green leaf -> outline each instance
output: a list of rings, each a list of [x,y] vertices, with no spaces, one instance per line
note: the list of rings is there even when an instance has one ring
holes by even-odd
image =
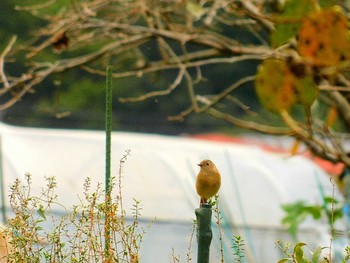
[[[339,219],[343,218],[344,212],[342,208],[338,208],[340,209],[335,209],[333,212],[333,220],[335,221]]]
[[[306,76],[302,78],[301,78],[296,82],[295,86],[296,88],[297,94],[296,94],[298,102],[308,107],[312,107],[311,106],[315,100],[318,94],[318,90],[311,76]]]
[[[315,6],[315,1],[311,0],[287,0],[284,5],[282,9],[281,16],[284,18],[302,18],[309,13],[316,10],[317,6]]]
[[[336,1],[332,0],[319,0],[318,2],[322,9],[329,8],[335,5],[336,3]]]
[[[322,252],[322,247],[318,246],[320,247],[317,247],[315,251],[314,251],[312,256],[311,263],[318,263]]]
[[[303,201],[296,201],[298,202],[284,204],[281,206],[283,210],[287,212],[296,211],[296,210],[299,211],[302,210],[303,207],[305,207],[305,202]],[[296,212],[298,213],[300,212]]]
[[[331,203],[335,204],[340,202],[334,198],[329,196],[325,196],[324,198],[324,202],[327,204],[333,204]]]
[[[311,215],[315,219],[320,219],[322,215],[322,207],[318,206],[306,206],[304,209],[304,211]]]
[[[42,228],[44,227],[39,226],[35,227],[36,232],[37,231],[40,231],[44,229]]]
[[[38,215],[42,218],[46,220],[46,217],[45,212],[43,208],[44,207],[40,207],[37,211]]]
[[[310,0],[290,0],[285,2],[280,16],[276,17],[277,22],[275,31],[271,35],[271,44],[273,48],[275,48],[287,42],[291,39],[298,33],[301,23],[301,19],[307,14],[315,10],[314,1]]]
[[[307,245],[307,244],[303,242],[300,242],[296,244],[295,247],[295,248],[298,247],[302,247]]]
[[[286,43],[292,39],[296,34],[298,31],[300,27],[300,23],[294,23],[292,24],[277,24],[274,31],[271,34],[271,44],[272,48],[276,48]]]
[[[302,247],[306,245],[306,244],[301,242],[295,245],[293,255],[294,253],[297,262],[301,262],[303,261],[304,253]]]
[[[284,258],[280,260],[276,263],[282,263],[290,261],[292,261],[292,258]]]
[[[297,262],[300,263],[302,260],[304,256],[304,253],[301,247],[296,247],[294,250],[294,254]]]
[[[286,212],[286,216],[282,218],[282,224],[283,224],[287,227],[287,231],[294,237],[296,237],[299,225],[303,221],[307,214],[304,210],[306,204],[302,201],[298,201],[298,202],[287,204],[282,205],[282,209]]]

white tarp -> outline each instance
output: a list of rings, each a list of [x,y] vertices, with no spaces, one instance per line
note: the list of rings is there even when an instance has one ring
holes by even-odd
[[[173,247],[176,254],[181,254],[181,259],[185,260],[191,226],[191,220],[195,218],[194,211],[198,206],[199,200],[194,187],[195,177],[199,169],[197,165],[202,159],[212,159],[222,174],[222,186],[219,193],[224,223],[231,225],[225,227],[224,238],[227,243],[227,262],[232,261],[232,252],[230,248],[233,235],[242,235],[245,240],[248,262],[275,262],[282,255],[273,242],[289,238],[280,223],[283,216],[281,204],[303,200],[311,204],[322,204],[321,186],[325,195],[332,196],[332,186],[327,175],[309,160],[299,156],[286,157],[266,152],[257,147],[215,142],[208,142],[186,138],[130,133],[114,132],[112,136],[112,174],[117,175],[119,161],[128,149],[132,151],[125,165],[123,176],[123,199],[126,207],[131,207],[134,198],[142,202],[142,218],[146,220],[157,219],[145,236],[142,252],[142,262],[169,262],[169,255]],[[78,194],[82,195],[83,183],[86,177],[91,177],[94,183],[98,182],[105,183],[105,136],[103,131],[88,131],[24,128],[16,127],[0,124],[2,166],[5,190],[17,178],[24,178],[25,172],[32,175],[34,187],[38,189],[44,185],[44,176],[53,176],[57,177],[59,200],[68,207],[78,202]],[[311,221],[303,225],[304,240],[312,247],[316,245],[329,246],[329,231],[326,221],[324,224]],[[218,242],[214,236],[211,255],[213,263],[219,261]]]

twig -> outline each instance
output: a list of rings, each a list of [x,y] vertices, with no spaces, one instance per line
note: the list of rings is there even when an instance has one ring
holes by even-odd
[[[215,17],[216,17],[217,10],[223,5],[223,1],[221,0],[215,0],[208,13],[208,14],[204,20],[204,24],[208,25],[207,26],[211,25],[214,18]],[[228,5],[227,1],[226,4]]]
[[[247,12],[248,16],[249,16],[255,20],[256,20],[262,24],[267,30],[271,32],[274,28],[274,24],[269,21],[265,18],[263,16],[259,11],[256,6],[253,5],[251,1],[247,1],[244,0],[240,1],[240,3],[244,8]]]
[[[16,5],[15,8],[15,10],[20,10],[31,11],[41,9],[49,6],[56,2],[56,0],[50,0],[45,3],[43,4],[34,5],[24,6],[20,6]]]
[[[185,58],[181,59],[181,55],[179,58],[182,64],[187,68],[191,68],[211,65],[214,64],[231,64],[242,61],[249,60],[263,60],[273,55],[266,55],[268,56],[262,55],[254,55],[249,54],[245,55],[236,56],[220,58],[220,57],[205,59],[194,61],[188,62],[184,62]],[[113,78],[121,78],[133,76],[141,76],[145,74],[164,70],[179,69],[179,64],[174,61],[170,60],[168,65],[162,61],[151,63],[147,68],[139,70],[131,71],[127,71],[113,74]],[[94,69],[84,66],[82,66],[83,69],[91,73],[100,75],[105,77],[105,72],[101,70]],[[187,55],[187,59],[192,59],[191,54]],[[201,56],[193,56],[193,59],[199,58]],[[207,56],[211,56],[210,52]]]
[[[176,115],[172,116],[169,116],[167,119],[170,121],[182,121],[189,115],[194,112],[194,106],[192,105],[180,113]]]
[[[10,99],[6,102],[1,105],[0,106],[0,110],[3,110],[10,107],[16,103],[19,100],[35,85],[36,85],[41,82],[48,76],[54,72],[57,66],[57,64],[54,64],[53,66],[36,74],[35,75],[31,80],[29,83],[25,84],[21,90]]]
[[[208,114],[216,118],[224,120],[228,122],[241,128],[269,134],[274,135],[291,135],[293,131],[289,128],[279,127],[274,127],[257,123],[252,121],[247,121],[237,118],[232,115],[225,113],[221,112],[218,110],[213,108],[209,108],[207,111]]]
[[[231,95],[228,95],[224,98],[232,102],[242,109],[243,110],[248,114],[252,115],[256,115],[257,113],[249,109],[251,108],[236,97]]]
[[[57,61],[53,64],[49,63],[38,63],[32,68],[32,72],[29,72],[17,80],[9,84],[8,88],[4,88],[0,90],[0,94],[3,94],[15,87],[20,87],[21,89],[17,94],[7,101],[0,106],[0,110],[2,110],[10,107],[23,97],[32,87],[40,83],[47,77],[52,74],[64,71],[68,69],[77,67],[85,64],[95,60],[110,52],[115,51],[116,48],[120,48],[124,49],[131,48],[127,45],[137,42],[145,40],[144,39],[149,37],[149,35],[139,35],[118,41],[107,44],[103,47],[98,50],[82,56],[69,59],[65,59]],[[28,83],[24,82],[28,80],[30,81]]]
[[[1,79],[5,89],[8,89],[9,85],[9,83],[7,79],[6,75],[4,72],[4,60],[6,56],[10,51],[12,48],[12,47],[16,41],[17,37],[15,34],[10,40],[8,44],[1,54],[0,57],[0,77]]]
[[[313,153],[326,159],[333,162],[343,162],[348,165],[350,165],[350,159],[344,152],[340,152],[336,149],[328,144],[323,140],[315,136],[311,136],[310,133],[301,128],[295,120],[291,117],[287,111],[284,110],[280,112],[283,119],[287,125],[291,128],[293,132],[293,136],[303,141]]]
[[[190,74],[186,71],[185,76],[185,78],[187,82],[187,88],[188,92],[191,102],[192,105],[195,112],[199,112],[200,111],[195,94],[193,84],[194,84],[192,78]]]
[[[328,93],[331,98],[336,102],[336,106],[338,110],[341,114],[340,114],[346,125],[350,130],[350,107],[349,103],[345,97],[338,91],[331,91]]]
[[[170,94],[181,82],[184,76],[185,72],[185,68],[183,67],[181,67],[176,78],[173,82],[167,89],[160,91],[152,91],[144,94],[138,97],[120,98],[119,99],[120,102],[138,102],[143,101],[150,98],[158,96],[164,96]]]
[[[219,197],[217,194],[215,197],[215,203],[214,210],[215,214],[216,222],[218,228],[219,234],[220,252],[220,262],[223,263],[224,263],[224,259],[223,238],[223,231],[221,225],[221,213],[219,207]]]
[[[197,225],[195,219],[192,224],[192,227],[190,237],[189,243],[186,255],[186,262],[189,263],[192,259],[192,246],[194,234],[195,234],[196,226]]]
[[[203,112],[215,105],[225,98],[234,90],[246,83],[253,81],[255,78],[255,76],[248,76],[240,79],[236,82],[231,85],[222,92],[217,95],[212,99],[211,99],[209,103],[201,108],[199,112]]]
[[[339,86],[327,85],[320,85],[317,87],[321,90],[328,91],[339,91],[350,92],[350,87]]]

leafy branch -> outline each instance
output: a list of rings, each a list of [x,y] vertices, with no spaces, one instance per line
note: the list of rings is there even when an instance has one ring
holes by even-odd
[[[114,65],[113,78],[143,78],[156,73],[168,74],[173,77],[160,88],[143,89],[139,87],[135,95],[118,98],[123,103],[135,103],[165,96],[171,96],[180,89],[185,95],[182,105],[183,109],[168,118],[172,121],[182,121],[194,114],[205,114],[242,128],[269,134],[292,136],[301,141],[316,155],[333,162],[341,162],[350,167],[349,153],[343,146],[350,128],[350,109],[349,98],[350,82],[348,74],[350,63],[350,40],[347,29],[349,17],[347,9],[328,1],[296,0],[285,1],[283,6],[277,8],[273,1],[236,1],[232,0],[212,1],[172,0],[168,1],[136,0],[130,1],[116,0],[86,0],[60,6],[56,1],[16,7],[24,12],[29,12],[47,22],[42,28],[38,28],[29,46],[19,48],[16,44],[16,37],[12,38],[0,55],[0,84],[1,110],[11,107],[52,75],[70,70],[83,70],[90,74],[106,76],[104,69],[109,63]],[[247,69],[228,81],[206,92],[202,89],[209,77],[208,71],[220,66],[224,66],[235,74],[239,68]],[[11,74],[6,67],[19,60],[25,60],[26,64],[22,72]],[[244,102],[235,94],[242,90],[251,97],[257,96],[261,105],[254,105],[254,101]],[[235,107],[239,108],[242,113],[236,115]],[[220,71],[214,78],[220,78]],[[271,121],[265,116],[273,116]]]

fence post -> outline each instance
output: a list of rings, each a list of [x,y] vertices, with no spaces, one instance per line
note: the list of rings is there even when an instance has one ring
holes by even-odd
[[[210,245],[212,238],[211,220],[212,214],[212,206],[209,204],[204,204],[206,203],[202,204],[201,203],[201,207],[195,210],[195,212],[197,220],[197,238],[198,248],[197,259],[197,263],[209,263],[209,259]]]

